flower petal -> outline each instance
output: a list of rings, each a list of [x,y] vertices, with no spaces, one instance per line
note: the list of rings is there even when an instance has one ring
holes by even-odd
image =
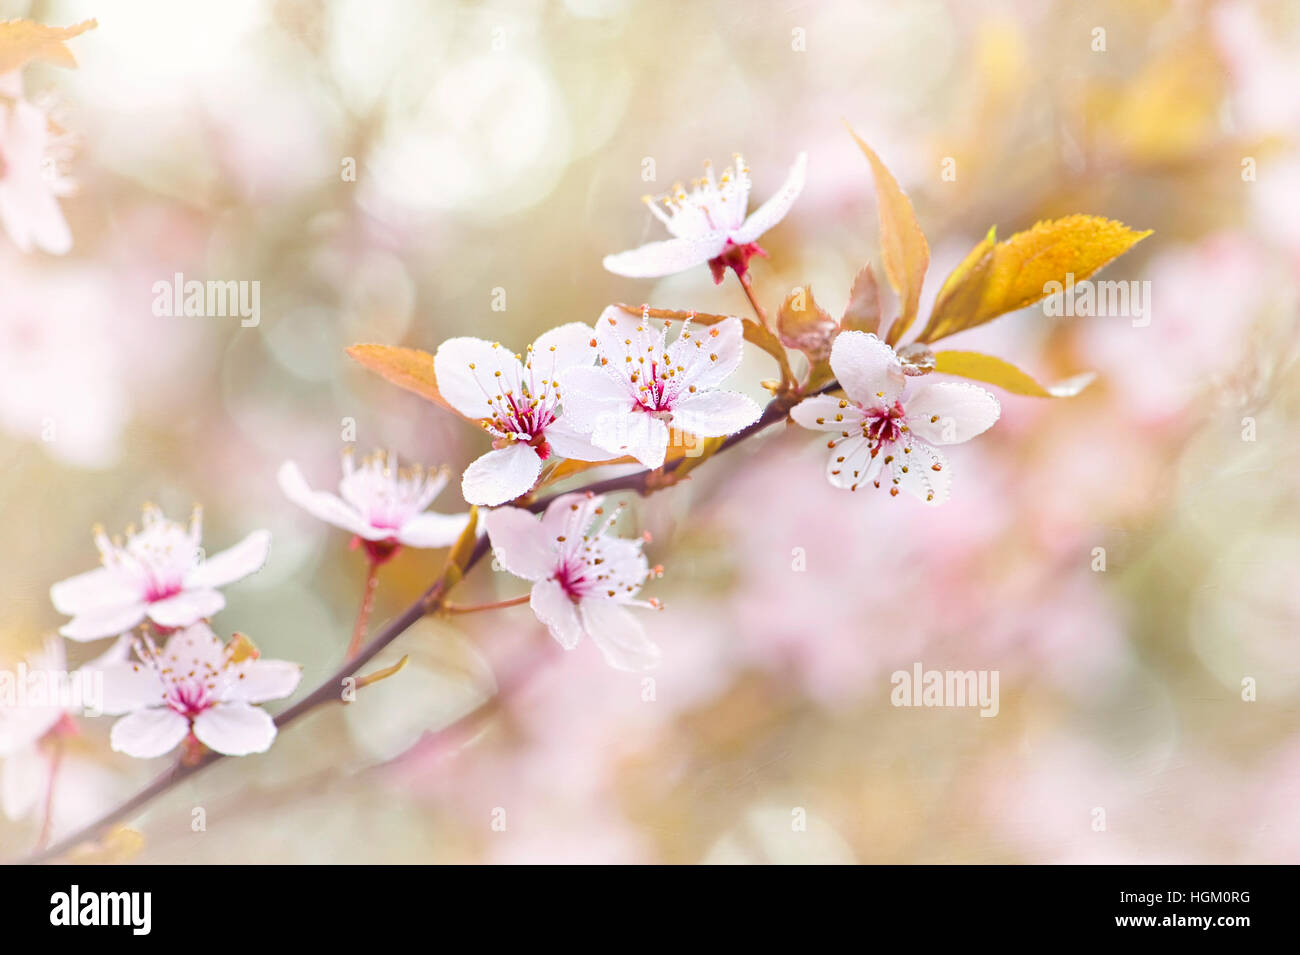
[[[189,720],[169,708],[158,707],[137,710],[121,718],[113,725],[110,735],[110,745],[113,750],[137,758],[154,758],[172,750],[186,738],[190,729]]]
[[[994,395],[977,385],[961,382],[940,381],[932,383],[923,383],[916,387],[905,401],[907,423],[912,433],[926,442],[942,445],[964,442],[982,433],[994,424],[1000,416],[1000,404]]]
[[[679,400],[674,406],[672,424],[680,430],[703,437],[718,437],[733,434],[758,420],[762,413],[760,406],[745,395],[726,391],[710,391],[696,394]]]
[[[845,400],[827,395],[817,395],[805,399],[791,409],[790,414],[794,421],[803,427],[813,430],[837,432],[857,430],[864,416],[861,410],[856,405]]]
[[[136,601],[141,595],[138,588],[132,585],[130,581],[104,567],[100,567],[64,580],[51,586],[50,595],[53,605],[62,614],[75,615],[92,608],[108,606],[120,606]]]
[[[165,694],[165,686],[156,668],[141,663],[131,661],[104,666],[98,671],[102,676],[102,696],[99,708],[104,715],[119,715],[152,706],[160,706]]]
[[[882,468],[885,458],[892,452],[883,449],[874,459],[870,454],[871,444],[865,437],[855,436],[836,443],[829,456],[826,469],[827,479],[833,486],[853,490],[875,480]]]
[[[614,457],[613,453],[597,447],[591,442],[588,434],[581,433],[570,424],[566,417],[555,421],[545,429],[545,438],[551,449],[555,454],[563,458],[593,462],[606,461]]]
[[[462,477],[462,492],[466,501],[474,505],[495,506],[517,498],[532,489],[541,471],[541,460],[534,449],[526,444],[515,444],[484,454],[469,465]]]
[[[658,277],[673,274],[707,262],[721,253],[725,247],[727,236],[723,230],[701,236],[677,238],[654,242],[620,253],[606,256],[602,263],[606,270],[625,277],[636,278]]]
[[[533,344],[527,357],[527,366],[537,381],[553,382],[558,379],[560,374],[570,368],[592,366],[596,360],[597,350],[592,327],[580,322],[573,322],[549,330],[541,335]]]
[[[288,499],[319,519],[354,534],[370,531],[369,524],[356,511],[338,497],[325,491],[315,491],[310,488],[297,465],[290,460],[282,464],[277,476],[280,487]]]
[[[469,514],[448,515],[435,512],[425,512],[413,516],[404,523],[397,534],[397,539],[404,545],[417,548],[437,548],[447,546],[455,542],[469,521]]]
[[[155,623],[165,627],[187,627],[215,614],[225,607],[225,598],[219,591],[212,589],[196,589],[183,591],[165,599],[150,604],[147,609],[147,614]]]
[[[849,397],[866,408],[891,407],[905,389],[905,379],[901,365],[890,347],[873,334],[856,331],[843,331],[835,338],[830,355],[831,367],[840,385]]]
[[[534,584],[530,597],[530,606],[539,620],[547,626],[551,634],[564,649],[571,650],[578,644],[583,632],[577,608],[559,583],[554,580],[542,580]]]
[[[17,750],[0,762],[0,807],[7,818],[15,821],[25,818],[39,807],[45,796],[49,779],[48,763],[36,745],[32,744]]]
[[[435,353],[434,366],[438,389],[444,398],[458,411],[472,419],[489,418],[493,414],[488,397],[498,395],[502,389],[501,379],[505,379],[506,387],[517,389],[523,366],[514,353],[500,344],[470,337],[456,337],[443,342]]]
[[[938,449],[922,441],[915,441],[908,452],[895,448],[895,459],[890,465],[892,485],[910,494],[925,503],[937,505],[946,501],[950,493],[951,477],[946,458]]]
[[[667,349],[671,366],[684,368],[675,379],[680,394],[692,385],[699,389],[715,388],[736,370],[743,356],[744,324],[739,318],[732,317],[708,326],[694,324],[683,332]]]
[[[579,609],[584,629],[601,651],[609,665],[620,670],[636,671],[649,669],[657,666],[661,658],[660,650],[646,635],[642,624],[618,601],[603,597],[586,597],[579,602]]]
[[[750,215],[731,237],[736,244],[743,245],[754,241],[784,218],[803,189],[806,177],[807,155],[801,152],[797,157],[781,187],[772,196]]]
[[[213,750],[229,756],[240,756],[264,752],[269,748],[277,733],[273,719],[261,709],[244,703],[234,702],[218,704],[202,712],[195,718],[193,727],[194,735],[203,743]]]
[[[293,693],[301,678],[301,665],[283,660],[265,660],[257,659],[240,664],[239,674],[226,695],[226,700],[253,704],[287,697]]]
[[[510,573],[531,581],[541,580],[556,572],[556,550],[554,544],[550,542],[540,520],[528,511],[513,507],[500,507],[486,513],[482,519],[496,559]]]
[[[611,412],[601,415],[594,423],[591,439],[596,446],[618,454],[630,454],[646,467],[652,469],[662,466],[666,456],[669,435],[667,425],[658,418],[642,412],[616,414]]]
[[[120,606],[89,609],[79,614],[58,630],[61,635],[75,641],[88,641],[110,636],[116,636],[131,629],[145,618],[147,605],[141,602]]]
[[[186,588],[214,588],[226,585],[256,572],[264,565],[269,555],[271,535],[269,530],[258,530],[249,534],[237,544],[206,559],[186,577],[185,584]]]

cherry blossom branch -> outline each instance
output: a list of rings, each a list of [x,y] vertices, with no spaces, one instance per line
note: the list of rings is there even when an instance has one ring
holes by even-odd
[[[360,669],[423,617],[446,607],[447,577],[443,576],[430,585],[423,594],[310,693],[275,717],[277,729],[282,730],[316,707],[329,702],[341,702],[344,688]],[[225,757],[219,753],[210,751],[191,764],[178,762],[132,796],[94,821],[51,845],[17,861],[24,864],[40,864],[59,858],[82,844],[99,838],[117,824],[134,816],[157,798]],[[673,482],[671,475],[690,459],[680,458],[667,464],[657,479],[651,479],[652,472],[644,471],[590,483],[569,491],[556,492],[522,504],[531,512],[539,513],[561,494],[578,492],[601,494],[630,490],[644,496]],[[713,454],[721,453],[786,418],[790,406],[796,398],[779,396],[770,401],[757,421],[724,440]],[[480,536],[461,570],[463,576],[488,553],[490,545],[487,535]],[[465,716],[461,721],[473,719],[493,700],[489,700]],[[822,391],[839,387],[834,381]]]

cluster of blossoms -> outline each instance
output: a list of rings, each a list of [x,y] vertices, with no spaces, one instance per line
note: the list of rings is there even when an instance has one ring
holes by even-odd
[[[950,494],[950,466],[940,447],[967,441],[992,427],[1001,413],[996,397],[971,382],[916,380],[937,370],[924,335],[906,347],[897,342],[914,316],[915,293],[905,321],[881,322],[873,277],[852,318],[837,322],[820,312],[774,329],[752,293],[748,269],[752,256],[767,256],[756,240],[785,216],[803,188],[807,157],[799,155],[781,189],[749,215],[750,177],[744,161],[648,204],[673,237],[605,258],[606,269],[630,277],[660,276],[707,264],[717,282],[733,270],[749,294],[757,319],[610,306],[591,325],[574,321],[545,332],[521,354],[478,337],[450,338],[428,357],[436,386],[425,393],[486,431],[493,446],[464,470],[459,487],[471,511],[449,514],[428,510],[450,480],[448,471],[399,466],[396,455],[377,453],[358,461],[345,451],[337,494],[312,488],[295,462],[284,462],[277,479],[285,496],[313,516],[350,534],[370,565],[348,659],[360,652],[379,568],[405,548],[491,548],[500,567],[531,584],[528,595],[479,607],[441,607],[458,613],[526,602],[558,644],[572,650],[586,637],[613,668],[634,671],[656,666],[661,654],[632,609],[659,609],[659,601],[639,596],[646,581],[663,573],[642,553],[646,537],[622,538],[613,532],[623,505],[607,508],[605,494],[566,492],[538,501],[536,493],[575,472],[606,463],[647,468],[641,489],[678,480],[675,438],[721,439],[785,419],[828,436],[826,476],[831,485],[853,491],[869,485],[938,505]],[[219,638],[208,621],[226,605],[220,588],[259,570],[269,556],[270,534],[256,530],[230,549],[204,559],[199,511],[181,525],[146,505],[142,527],[117,540],[94,530],[102,566],[52,586],[54,608],[71,617],[59,633],[76,642],[117,637],[110,649],[82,670],[104,681],[100,711],[120,717],[111,730],[112,749],[146,759],[182,748],[193,759],[205,748],[228,756],[264,752],[276,737],[276,724],[258,705],[291,695],[300,681],[298,664],[261,658],[247,637]],[[44,144],[33,117],[12,95],[14,78],[0,77],[0,218],[20,245],[29,234],[48,247],[60,245],[56,205],[30,179],[32,161]],[[18,713],[0,709],[0,755],[7,758],[3,792],[6,813],[27,813],[39,800],[43,746],[76,730],[70,709],[51,705]],[[746,339],[777,359],[782,371],[766,410],[749,396],[723,387],[742,364]],[[781,345],[804,352],[808,369],[800,381]],[[42,665],[63,667],[62,643],[48,644]],[[920,275],[929,260],[922,241]]]

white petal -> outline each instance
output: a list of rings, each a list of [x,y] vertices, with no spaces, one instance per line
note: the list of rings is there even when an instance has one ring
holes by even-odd
[[[517,388],[523,367],[513,352],[499,344],[471,337],[458,337],[443,342],[436,352],[434,360],[438,391],[457,410],[468,417],[477,419],[492,417],[488,398],[501,392],[503,378],[508,388]]]
[[[215,614],[225,607],[225,598],[219,591],[211,589],[196,589],[183,591],[170,597],[150,604],[147,610],[148,616],[156,623],[165,627],[187,627]]]
[[[826,472],[828,481],[834,486],[851,490],[855,490],[874,481],[882,468],[885,457],[892,452],[883,449],[874,459],[870,454],[871,443],[865,438],[858,435],[838,442],[831,451],[827,461]]]
[[[604,361],[601,367],[620,379],[627,380],[632,372],[642,371],[647,361],[659,359],[664,347],[665,329],[653,321],[648,321],[638,314],[631,314],[616,306],[608,306],[595,324],[600,356]],[[625,386],[626,393],[631,396],[630,386]]]
[[[102,697],[99,707],[104,715],[118,715],[161,704],[166,690],[156,668],[137,662],[124,662],[105,666],[98,671],[102,676]]]
[[[564,419],[577,433],[590,434],[601,417],[613,414],[626,414],[635,406],[630,383],[607,368],[573,368],[560,377]]]
[[[600,416],[590,438],[596,446],[618,454],[630,454],[644,466],[651,469],[660,467],[664,463],[669,437],[667,425],[661,420],[643,412],[618,414],[611,413]]]
[[[185,584],[187,588],[217,588],[243,578],[262,568],[268,558],[271,542],[271,535],[269,530],[258,530],[249,534],[237,544],[206,559],[186,577]]]
[[[964,442],[982,433],[994,424],[1000,416],[1000,405],[996,397],[979,386],[962,382],[941,381],[923,383],[916,387],[904,402],[907,423],[913,434],[927,442],[942,445]]]
[[[573,322],[552,329],[542,334],[534,343],[529,354],[527,363],[536,380],[555,381],[562,372],[575,367],[592,366],[596,359],[597,351],[593,327],[579,322]]]
[[[806,175],[807,153],[800,153],[797,157],[780,189],[749,216],[741,226],[731,237],[735,243],[743,245],[754,241],[784,218],[804,187]]]
[[[49,781],[49,763],[42,755],[38,747],[33,744],[14,752],[0,763],[0,805],[6,817],[16,821],[26,817],[40,806],[45,797]]]
[[[59,633],[69,639],[77,641],[87,641],[110,636],[117,636],[131,629],[144,619],[147,605],[141,602],[123,606],[89,609],[79,614],[59,629]]]
[[[56,609],[62,614],[75,615],[89,609],[107,606],[121,606],[135,601],[141,597],[139,589],[128,580],[104,567],[100,567],[56,583],[50,589],[51,600]]]
[[[296,663],[283,660],[265,660],[257,659],[238,665],[239,673],[226,696],[226,700],[255,703],[284,698],[293,693],[301,679],[301,667]]]
[[[338,497],[325,491],[313,491],[306,482],[299,468],[294,462],[286,461],[278,471],[278,482],[284,494],[293,502],[321,520],[354,534],[369,530],[369,524],[352,508]]]
[[[892,484],[925,503],[937,505],[947,500],[950,492],[951,476],[946,459],[939,450],[922,441],[915,441],[908,453],[896,447],[894,451],[895,459],[889,466],[892,474]],[[882,488],[886,486],[882,479]]]
[[[864,415],[856,405],[843,399],[825,395],[817,395],[805,399],[791,409],[790,416],[802,427],[814,430],[837,432],[858,430]]]
[[[867,408],[892,406],[904,389],[905,379],[901,365],[891,348],[873,334],[857,331],[845,331],[835,337],[830,357],[830,364],[838,382],[850,398]]]
[[[725,247],[727,236],[725,232],[720,231],[697,237],[677,238],[650,243],[629,251],[607,256],[603,259],[603,267],[612,273],[633,278],[659,277],[676,273],[707,262],[721,253]]]
[[[548,627],[551,634],[564,649],[571,650],[578,644],[583,631],[576,606],[558,582],[553,580],[543,580],[534,584],[530,597],[530,605],[538,619]]]
[[[276,727],[271,717],[259,708],[243,703],[221,703],[202,712],[194,720],[193,730],[196,737],[211,749],[229,756],[240,756],[264,752],[269,748],[276,735]]]
[[[508,572],[531,581],[541,580],[553,574],[556,568],[556,547],[548,538],[541,521],[527,510],[511,507],[499,507],[483,515],[483,522],[496,558]]]
[[[570,425],[566,417],[553,422],[545,431],[545,438],[553,453],[560,457],[576,460],[594,462],[610,460],[615,455],[592,444],[588,434],[580,433]]]
[[[470,464],[462,476],[462,493],[468,503],[484,506],[496,506],[514,499],[531,490],[540,474],[542,462],[534,449],[526,444],[514,444],[508,447],[488,452]]]
[[[435,512],[425,512],[416,515],[406,521],[399,530],[397,538],[402,544],[417,548],[436,548],[448,546],[457,540],[470,519],[468,514],[448,515]]]
[[[591,527],[604,502],[604,496],[577,492],[560,495],[550,503],[542,517],[543,538],[558,551],[564,549],[558,546],[558,537],[563,536],[572,547],[581,548],[581,540]]]
[[[626,608],[615,600],[602,597],[585,597],[578,605],[585,630],[604,655],[606,662],[616,669],[634,671],[650,669],[658,665],[661,655],[659,648],[646,636],[643,626]]]
[[[223,665],[226,658],[225,645],[206,622],[198,622],[169,637],[163,651],[167,663],[177,664],[187,670],[192,668],[219,670]]]
[[[121,718],[113,725],[110,736],[110,743],[113,750],[138,758],[153,758],[169,752],[182,742],[188,734],[190,727],[187,719],[169,708],[161,707],[135,711]]]
[[[733,434],[758,420],[762,413],[760,406],[745,395],[733,392],[719,391],[698,393],[679,400],[673,407],[673,426],[683,431],[702,437],[718,437]]]
[[[693,324],[668,347],[671,365],[685,368],[674,380],[681,391],[686,391],[693,384],[698,389],[715,388],[739,367],[743,354],[743,321],[732,317],[708,326]]]

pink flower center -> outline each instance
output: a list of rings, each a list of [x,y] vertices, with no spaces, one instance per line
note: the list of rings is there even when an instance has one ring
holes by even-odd
[[[749,260],[755,256],[767,258],[767,252],[754,242],[739,245],[727,238],[726,246],[720,255],[710,260],[709,265],[716,285],[722,283],[728,268],[733,269],[739,278],[744,279],[747,273]]]
[[[862,427],[863,436],[867,438],[877,447],[898,441],[902,437],[904,412],[901,404],[895,402],[892,408],[884,409],[868,409]]]
[[[590,592],[595,582],[587,577],[588,566],[584,560],[569,558],[561,565],[554,578],[559,583],[566,594],[572,600],[576,602]]]
[[[191,678],[178,681],[169,685],[165,698],[165,704],[182,716],[192,718],[212,706],[212,697],[207,686],[203,681]]]

